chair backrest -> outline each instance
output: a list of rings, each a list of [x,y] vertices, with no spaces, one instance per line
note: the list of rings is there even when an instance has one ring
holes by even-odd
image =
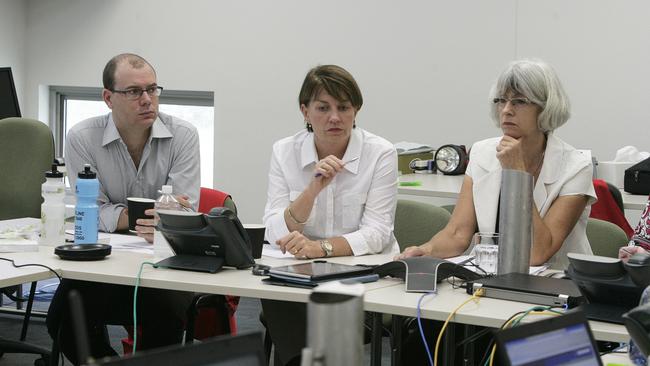
[[[200,189],[199,206],[198,211],[204,213],[209,213],[210,210],[215,207],[225,207],[231,209],[237,215],[237,208],[233,200],[230,195],[224,192],[215,189],[202,187]]]
[[[394,233],[401,250],[409,246],[422,244],[427,241],[440,230],[446,226],[451,214],[446,210],[437,206],[421,202],[406,200],[398,200],[397,205],[395,218]]]
[[[621,228],[614,224],[603,220],[592,218],[588,218],[586,230],[587,237],[594,255],[618,258],[618,249],[628,243],[628,238],[625,232]]]
[[[23,118],[7,118],[0,121],[0,220],[24,217],[40,217],[40,206],[42,202],[41,191],[41,185],[45,181],[44,172],[50,169],[54,159],[54,142],[52,133],[47,125],[39,121]]]
[[[624,214],[624,205],[621,192],[620,191],[616,186],[608,182],[606,182],[608,188],[613,198],[617,205]]]
[[[455,208],[455,204],[451,204],[447,205],[439,206],[449,212],[452,215]]]

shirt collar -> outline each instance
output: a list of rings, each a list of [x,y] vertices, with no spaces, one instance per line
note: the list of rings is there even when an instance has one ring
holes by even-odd
[[[363,145],[363,136],[361,131],[358,127],[352,130],[349,142],[345,153],[342,160],[345,162],[349,161],[355,158],[360,158]],[[309,165],[318,161],[318,157],[314,141],[314,133],[308,133],[301,147],[301,166],[303,169]],[[359,164],[359,159],[356,160],[345,165],[345,169],[354,174],[358,174]]]
[[[105,146],[116,140],[122,139],[116,127],[111,113],[109,113],[108,122],[103,135],[102,146]],[[171,133],[160,119],[160,114],[157,118],[153,123],[151,133],[148,141],[150,141],[154,138],[170,138],[174,136]]]

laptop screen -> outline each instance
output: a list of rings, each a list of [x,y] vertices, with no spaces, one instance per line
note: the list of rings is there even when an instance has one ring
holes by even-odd
[[[504,330],[497,333],[497,341],[503,355],[512,366],[564,365],[579,366],[598,366],[602,364],[587,322],[583,314],[579,312],[574,312],[558,317],[535,322]]]

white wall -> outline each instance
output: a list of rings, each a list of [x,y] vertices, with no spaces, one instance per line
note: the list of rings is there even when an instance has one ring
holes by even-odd
[[[25,38],[27,26],[26,19],[26,15],[27,3],[21,0],[0,0],[0,67],[11,67],[20,106],[23,113],[25,113],[24,92],[25,69],[24,65],[25,55]]]
[[[608,160],[621,145],[632,144],[647,150],[647,133],[644,128],[648,119],[650,40],[650,2],[643,0],[614,2],[590,0],[392,1],[386,0],[328,1],[282,0],[174,1],[152,0],[30,0],[27,7],[25,113],[32,116],[38,115],[39,85],[101,86],[101,70],[110,56],[127,51],[141,54],[156,66],[160,84],[171,89],[212,90],[215,94],[215,186],[233,194],[245,222],[261,221],[265,199],[269,156],[273,141],[295,132],[303,125],[297,104],[297,93],[307,70],[317,64],[336,63],[348,69],[360,84],[366,101],[357,119],[358,124],[394,142],[403,140],[432,143],[470,143],[499,133],[488,118],[488,91],[495,78],[510,60],[520,57],[540,57],[555,66],[573,101],[573,119],[556,133],[579,148],[592,148],[600,160]]]

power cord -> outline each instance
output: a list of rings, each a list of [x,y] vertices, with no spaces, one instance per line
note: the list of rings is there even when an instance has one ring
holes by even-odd
[[[524,318],[530,314],[539,315],[550,315],[557,316],[565,314],[561,311],[555,310],[551,307],[547,306],[536,306],[523,312],[518,313],[512,316],[502,325],[500,329],[504,329],[510,326],[511,327],[517,326]],[[486,365],[492,366],[494,361],[494,357],[496,350],[496,344],[494,344],[490,353],[490,357],[486,361]],[[517,318],[517,314],[522,314],[520,315]]]
[[[429,363],[429,365],[433,365],[433,362],[431,353],[426,340],[421,321],[421,303],[423,299],[427,296],[436,294],[436,292],[427,292],[422,295],[419,299],[417,305],[417,316],[416,314],[419,331],[428,357]]]
[[[482,288],[474,292],[474,294],[468,299],[455,308],[449,315],[445,321],[441,329],[436,342],[435,350],[434,354],[433,365],[435,366],[437,365],[439,346],[443,335],[445,330],[450,321],[461,308],[468,303],[472,301],[477,301],[483,295],[484,291]]]
[[[132,353],[134,356],[136,352],[137,342],[137,298],[138,287],[139,287],[143,269],[145,265],[150,265],[154,268],[168,268],[151,262],[146,261],[141,263],[136,279],[136,282],[134,287],[133,306],[133,346]]]
[[[26,267],[30,266],[41,267],[47,269],[54,274],[55,274],[59,281],[62,281],[62,278],[56,271],[49,267],[45,265],[33,263],[29,263],[25,264],[17,265],[13,259],[6,258],[0,257],[0,260],[6,261],[11,263],[13,267],[18,268]]]

